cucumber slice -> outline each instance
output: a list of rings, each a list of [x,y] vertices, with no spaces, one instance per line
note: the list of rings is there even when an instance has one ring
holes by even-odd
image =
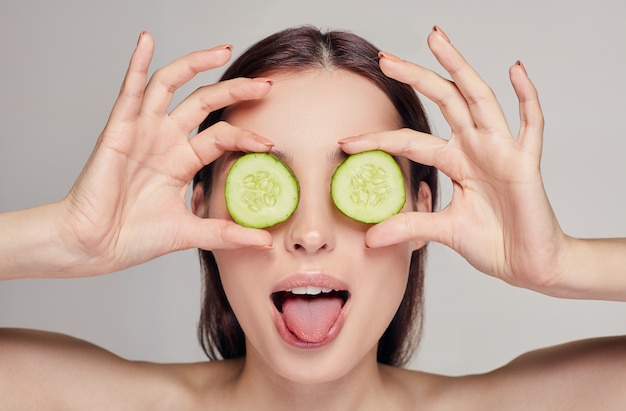
[[[331,183],[331,194],[333,202],[342,213],[355,220],[366,223],[377,223],[399,212],[405,204],[406,194],[402,172],[398,164],[392,156],[380,150],[372,150],[351,155],[338,167],[333,175]]]
[[[225,199],[227,209],[234,221],[243,226],[255,228],[266,228],[284,221],[292,215],[298,205],[299,197],[299,187],[294,174],[286,164],[276,157],[266,153],[250,153],[244,155],[235,161],[227,175],[225,183]]]

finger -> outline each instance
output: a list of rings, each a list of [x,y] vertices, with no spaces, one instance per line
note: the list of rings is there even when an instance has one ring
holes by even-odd
[[[427,39],[431,50],[436,58],[445,70],[449,73],[465,100],[467,104],[474,122],[478,128],[487,130],[504,127],[508,129],[503,112],[492,90],[452,45],[447,36],[436,26]]]
[[[389,77],[406,84],[410,85],[416,90],[438,105],[445,119],[448,123],[453,131],[459,131],[468,128],[474,128],[474,123],[464,98],[455,85],[432,71],[410,62],[404,61],[388,53],[380,53],[380,66],[383,73]]]
[[[393,155],[398,155],[408,158],[413,161],[426,165],[434,166],[439,169],[442,165],[442,154],[448,142],[444,139],[428,134],[405,128],[399,130],[369,133],[360,136],[343,139],[339,143],[343,151],[349,154],[353,154],[358,152],[377,149],[381,150]],[[447,172],[442,167],[442,172]]]
[[[376,225],[372,226],[366,233],[365,241],[367,246],[371,248],[377,248],[405,242],[414,241],[426,242],[433,241],[437,242],[450,246],[450,226],[445,210],[440,212],[415,212],[401,213],[393,216]]]
[[[189,140],[190,145],[203,165],[209,164],[215,160],[226,151],[263,152],[267,152],[273,147],[273,143],[269,140],[251,131],[239,128],[223,121],[221,121],[204,130],[200,133]]]
[[[127,72],[121,87],[119,95],[111,114],[111,120],[121,122],[130,120],[135,117],[138,113],[142,103],[148,75],[148,72],[154,49],[154,40],[150,34],[144,31],[140,35],[137,46],[132,55]]]
[[[527,73],[522,63],[518,61],[510,70],[510,79],[519,101],[520,121],[520,129],[518,139],[519,143],[527,149],[532,152],[540,155],[542,148],[543,141],[544,118],[536,89],[528,77]]]
[[[272,236],[268,231],[243,227],[232,221],[198,217],[194,215],[190,215],[180,226],[182,242],[181,249],[198,248],[206,250],[223,249],[231,249],[245,247],[272,248]]]
[[[156,71],[152,76],[146,88],[144,99],[141,111],[153,114],[157,116],[165,115],[170,104],[175,91],[199,73],[214,68],[222,66],[229,60],[231,53],[231,46],[225,45],[206,50],[193,52],[183,57]]]
[[[177,123],[182,130],[189,133],[199,125],[206,117],[211,112],[232,104],[238,101],[258,99],[266,95],[269,91],[271,87],[271,80],[264,78],[251,79],[243,78],[238,78],[199,88],[176,107],[170,114],[170,118]]]

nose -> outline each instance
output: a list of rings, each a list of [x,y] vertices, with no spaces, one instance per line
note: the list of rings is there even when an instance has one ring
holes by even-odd
[[[315,254],[321,252],[333,251],[336,242],[335,221],[335,215],[338,211],[335,210],[332,204],[329,191],[306,192],[301,185],[300,200],[298,206],[295,212],[288,221],[288,231],[286,237],[286,246],[289,251],[308,254]]]

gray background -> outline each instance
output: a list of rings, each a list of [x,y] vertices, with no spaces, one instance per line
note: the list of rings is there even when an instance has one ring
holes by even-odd
[[[425,39],[433,24],[441,25],[497,93],[514,129],[518,126],[516,101],[508,80],[508,67],[521,58],[539,89],[547,121],[543,166],[546,187],[564,230],[575,236],[626,236],[626,220],[623,215],[626,204],[623,158],[626,151],[626,52],[626,7],[621,0],[565,1],[532,0],[509,2],[500,0],[448,1],[249,1],[38,1],[0,0],[0,211],[23,208],[62,199],[82,168],[108,116],[139,32],[145,28],[155,36],[157,47],[153,67],[159,67],[190,51],[229,42],[235,45],[235,55],[261,37],[285,27],[309,23],[324,27],[349,29],[369,39],[383,49],[440,71],[427,49]],[[0,282],[0,326],[32,327],[68,333],[93,342],[127,358],[162,362],[202,360],[194,334],[199,310],[199,272],[195,250],[174,254],[126,271],[96,278],[69,280],[29,280]],[[453,375],[485,371],[501,365],[525,351],[550,344],[599,335],[623,334],[626,330],[626,303],[557,300],[507,285],[474,271],[462,258],[442,246],[433,243],[429,260],[425,333],[420,352],[413,362],[413,368]],[[182,90],[178,98],[218,77],[220,70],[202,75]],[[448,137],[448,129],[434,105],[427,105],[438,134]],[[449,186],[444,182],[443,205],[449,200]]]

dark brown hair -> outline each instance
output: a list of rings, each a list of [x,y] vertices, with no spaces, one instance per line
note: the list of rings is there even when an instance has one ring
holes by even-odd
[[[357,35],[342,31],[323,32],[314,27],[305,26],[285,30],[272,35],[254,45],[235,60],[223,75],[222,80],[240,77],[252,77],[267,76],[273,73],[290,71],[294,72],[315,69],[329,69],[344,70],[363,76],[381,89],[393,103],[405,127],[429,133],[430,128],[422,106],[414,91],[411,87],[384,76],[378,65],[378,49]],[[200,259],[204,275],[203,282],[204,289],[201,315],[197,335],[205,352],[211,359],[242,357],[246,354],[244,334],[230,306],[222,286],[217,265],[212,252],[200,249]],[[377,356],[378,362],[395,366],[403,366],[409,360],[418,343],[422,325],[423,289],[425,251],[424,247],[412,253],[408,283],[403,299],[393,319],[379,341]],[[432,192],[433,209],[437,196],[437,173],[434,168],[411,162],[410,167],[411,197],[416,199],[420,181],[427,182]],[[210,196],[213,164],[209,164],[196,175],[194,182],[203,184],[205,195]],[[210,114],[200,126],[199,132],[221,120],[223,109]]]

